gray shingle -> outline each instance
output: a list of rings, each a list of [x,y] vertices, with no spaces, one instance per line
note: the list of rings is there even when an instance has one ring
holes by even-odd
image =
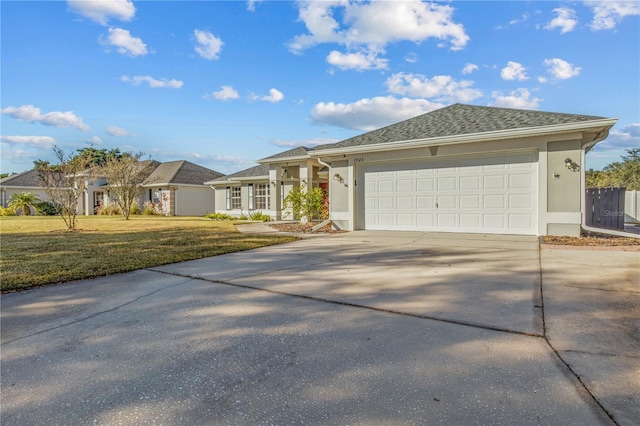
[[[461,104],[455,104],[422,115],[333,144],[315,147],[314,151],[376,144],[390,142],[451,136],[498,131],[503,130],[538,127],[551,125],[590,121],[603,119],[604,117],[548,112],[492,107],[477,106]]]
[[[239,171],[235,173],[229,175],[223,176],[212,181],[213,182],[223,182],[240,178],[260,177],[268,179],[269,171],[269,165],[258,165],[253,167]]]
[[[187,161],[174,161],[162,163],[156,168],[144,182],[145,185],[166,184],[185,184],[202,185],[206,182],[223,176],[223,174],[218,172],[195,164]]]
[[[267,157],[261,160],[260,161],[290,157],[306,156],[310,150],[307,148],[301,146]]]
[[[0,186],[11,187],[32,187],[37,188],[42,187],[37,170],[30,170],[25,172],[20,173],[0,179]]]

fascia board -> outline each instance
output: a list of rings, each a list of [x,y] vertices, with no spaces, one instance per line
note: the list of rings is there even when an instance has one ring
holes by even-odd
[[[419,139],[398,141],[376,144],[363,145],[350,147],[310,151],[310,155],[314,157],[327,156],[340,154],[385,151],[422,147],[460,144],[469,143],[484,142],[494,140],[540,136],[577,131],[583,131],[598,128],[607,128],[613,126],[617,121],[617,119],[603,119],[586,122],[570,123],[549,126],[503,130],[497,131]]]
[[[268,160],[266,159],[258,160],[257,163],[262,164],[283,163],[285,163],[293,161],[298,161],[307,160],[311,158],[308,154],[307,156],[282,157]]]
[[[242,183],[238,180],[227,180],[225,181],[213,181],[205,182],[205,185],[214,186],[222,186],[237,185]]]

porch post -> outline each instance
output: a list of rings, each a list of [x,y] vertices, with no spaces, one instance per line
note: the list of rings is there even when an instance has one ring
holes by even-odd
[[[273,213],[274,219],[277,221],[282,220],[282,212],[283,208],[281,200],[282,200],[281,191],[281,180],[282,182],[281,173],[282,169],[278,166],[271,165],[269,171],[269,178],[267,184],[269,187],[270,206]]]

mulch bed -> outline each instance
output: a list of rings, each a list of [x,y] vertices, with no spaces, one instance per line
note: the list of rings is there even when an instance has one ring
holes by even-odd
[[[549,236],[542,237],[543,243],[553,245],[587,246],[594,247],[600,246],[601,247],[636,246],[640,246],[640,239],[623,237],[587,232],[581,237]]]
[[[315,223],[294,223],[289,223],[269,224],[269,226],[282,232],[299,233],[312,233],[311,228],[317,224]],[[334,234],[348,232],[343,230],[336,230],[332,228],[331,224],[319,229],[314,233],[325,233]]]

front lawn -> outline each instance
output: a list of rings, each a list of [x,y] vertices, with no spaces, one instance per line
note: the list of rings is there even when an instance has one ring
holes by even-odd
[[[16,291],[49,284],[102,276],[166,264],[201,258],[293,241],[296,237],[277,235],[249,235],[239,233],[232,223],[213,221],[197,217],[132,216],[127,222],[120,217],[104,216],[79,217],[79,231],[73,232],[66,231],[63,220],[59,217],[0,217],[0,288],[2,292]]]

